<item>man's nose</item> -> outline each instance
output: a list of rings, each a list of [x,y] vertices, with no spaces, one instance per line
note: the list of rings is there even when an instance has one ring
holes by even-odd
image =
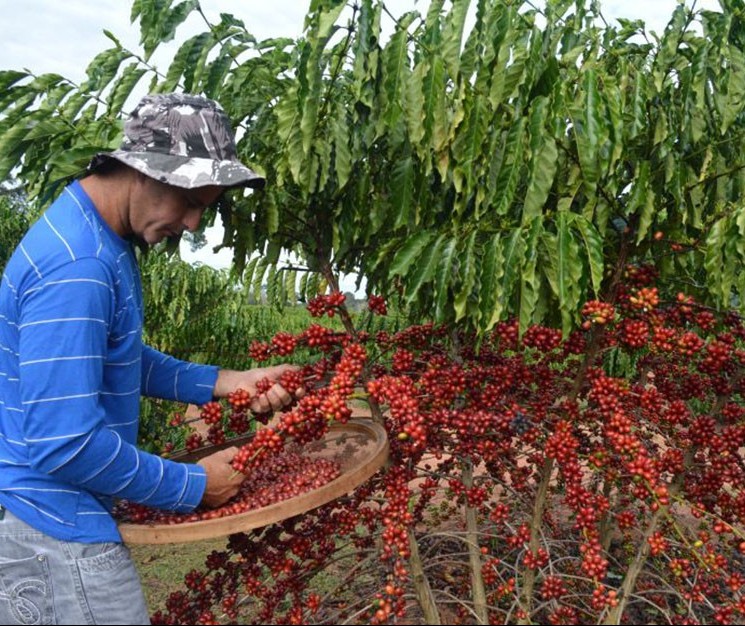
[[[187,230],[191,232],[195,231],[198,227],[201,220],[202,215],[204,211],[203,209],[190,209],[185,215],[183,220],[183,224]]]

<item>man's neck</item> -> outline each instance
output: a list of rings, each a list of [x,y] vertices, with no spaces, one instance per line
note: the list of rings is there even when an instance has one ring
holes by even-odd
[[[103,176],[94,173],[80,180],[81,185],[93,202],[102,219],[120,236],[124,238],[131,234],[131,230],[128,219],[128,200],[129,194],[128,175],[118,172]]]

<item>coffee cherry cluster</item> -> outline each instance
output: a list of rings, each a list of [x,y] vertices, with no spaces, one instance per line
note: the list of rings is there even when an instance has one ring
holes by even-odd
[[[200,416],[205,423],[210,425],[219,423],[222,419],[223,415],[223,407],[218,401],[210,401],[202,406],[200,412]]]
[[[296,337],[290,333],[284,332],[279,332],[272,337],[271,342],[274,354],[281,356],[291,355],[296,349],[298,341]]]
[[[255,384],[257,394],[261,395],[265,394],[275,385],[275,381],[270,378],[266,376],[258,380]]]
[[[523,344],[528,347],[537,349],[542,352],[549,352],[559,346],[562,340],[562,335],[560,329],[554,329],[532,324],[526,331],[523,337]]]
[[[344,294],[340,292],[334,292],[327,295],[319,295],[311,299],[306,306],[312,317],[321,317],[325,315],[329,317],[333,317],[341,306],[344,305],[346,298]]]
[[[419,410],[418,402],[416,398],[417,392],[411,380],[405,377],[383,377],[368,383],[367,391],[378,403],[388,405],[390,410],[390,417],[387,421],[387,430],[396,436],[390,443],[403,454],[410,455],[415,455],[424,450],[426,444],[428,431],[425,417]]]
[[[625,269],[624,274],[626,280],[626,284],[631,287],[643,287],[653,285],[657,280],[659,276],[659,272],[655,266],[651,264],[646,263],[635,265],[627,265]]]
[[[234,411],[245,411],[249,409],[252,398],[251,395],[247,390],[239,388],[229,393],[227,397],[228,402]]]
[[[197,450],[203,446],[203,438],[201,434],[196,432],[191,432],[187,437],[185,441],[185,450],[192,452]]]
[[[272,428],[259,428],[248,444],[243,445],[238,451],[232,460],[231,465],[235,471],[247,474],[257,469],[266,459],[277,455],[284,447],[285,442],[283,436]]]
[[[633,319],[625,319],[619,327],[619,338],[622,343],[631,348],[643,348],[648,344],[649,338],[649,327],[647,322],[643,320]]]
[[[559,599],[567,594],[567,589],[563,579],[556,576],[547,576],[542,583],[540,594],[543,600],[546,601],[554,599]]]
[[[301,390],[309,390],[309,384],[314,378],[310,368],[304,368],[300,370],[290,370],[283,372],[278,382],[288,393],[294,396]]]
[[[387,305],[385,299],[381,296],[373,295],[369,295],[367,305],[370,311],[378,315],[385,316],[387,315]]]
[[[255,340],[250,343],[248,353],[250,358],[259,363],[263,362],[270,358],[272,354],[272,346],[264,342]]]
[[[635,294],[629,296],[628,300],[632,307],[648,312],[656,308],[659,303],[659,293],[657,287],[643,287],[636,290]]]
[[[308,328],[304,331],[303,336],[307,343],[308,347],[313,348],[318,348],[324,351],[332,349],[336,343],[336,334],[333,330],[318,324],[310,324]]]
[[[207,440],[213,445],[219,446],[226,442],[226,436],[221,424],[217,424],[209,427],[207,434]]]
[[[242,514],[272,505],[321,488],[341,475],[341,464],[333,459],[311,457],[297,452],[284,451],[266,459],[264,463],[248,473],[238,494],[225,504],[216,508],[199,508],[189,514],[177,514],[159,510],[124,501],[118,502],[114,514],[118,521],[127,523],[171,525],[196,522]],[[198,582],[197,572],[193,572],[187,581],[187,586],[193,589],[201,589],[202,581]]]
[[[589,330],[591,324],[597,324],[602,326],[613,321],[616,315],[615,307],[609,303],[593,300],[584,304],[581,310],[582,316],[587,319],[587,325],[582,327]]]

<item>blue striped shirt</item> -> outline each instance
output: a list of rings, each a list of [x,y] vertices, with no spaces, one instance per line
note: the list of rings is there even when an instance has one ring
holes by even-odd
[[[206,476],[201,466],[165,460],[136,448],[140,395],[200,404],[210,401],[217,376],[217,367],[185,363],[142,344],[143,305],[139,272],[132,247],[105,223],[78,181],[67,187],[40,219],[31,227],[8,262],[0,287],[0,503],[28,524],[55,538],[81,542],[120,541],[120,536],[110,512],[115,497],[186,513],[198,506],[206,485]]]

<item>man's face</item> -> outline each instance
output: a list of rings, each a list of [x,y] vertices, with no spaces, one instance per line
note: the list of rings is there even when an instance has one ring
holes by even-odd
[[[142,176],[131,197],[129,221],[132,233],[150,245],[154,245],[167,238],[180,238],[184,230],[193,231],[197,229],[205,209],[216,201],[224,190],[221,186],[208,186],[191,189],[185,189],[165,184],[150,178]]]

